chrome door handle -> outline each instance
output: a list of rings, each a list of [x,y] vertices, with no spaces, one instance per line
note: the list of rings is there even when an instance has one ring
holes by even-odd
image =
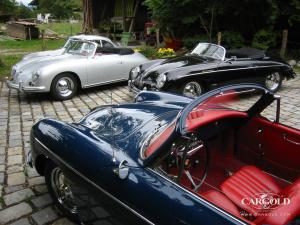
[[[283,139],[286,140],[286,141],[296,145],[300,146],[300,142],[298,142],[291,140],[287,138],[286,134],[283,134]]]

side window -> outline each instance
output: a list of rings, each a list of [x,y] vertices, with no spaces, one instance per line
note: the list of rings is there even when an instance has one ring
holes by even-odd
[[[94,41],[97,45],[101,46],[101,41],[99,40],[94,40],[93,43]]]
[[[114,47],[110,42],[103,40],[102,41],[102,47]]]

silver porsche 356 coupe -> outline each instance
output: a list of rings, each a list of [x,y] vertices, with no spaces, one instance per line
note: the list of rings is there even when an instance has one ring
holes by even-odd
[[[62,55],[50,57],[39,57],[39,59],[25,63],[21,66],[17,65],[12,68],[12,75],[11,79],[7,81],[7,87],[25,92],[50,92],[55,99],[64,100],[72,98],[76,93],[79,88],[85,88],[117,82],[126,81],[129,73],[132,68],[146,62],[148,59],[140,53],[135,52],[131,49],[114,47],[104,47],[93,42],[79,40],[73,42]]]
[[[94,42],[103,47],[117,47],[110,39],[102,36],[94,35],[86,35],[80,34],[82,35],[77,35],[69,37],[65,44],[60,48],[58,49],[46,51],[36,52],[24,55],[21,62],[26,62],[24,61],[35,59],[39,57],[42,57],[55,56],[63,54],[67,48],[71,45],[72,42],[78,40],[82,40]]]

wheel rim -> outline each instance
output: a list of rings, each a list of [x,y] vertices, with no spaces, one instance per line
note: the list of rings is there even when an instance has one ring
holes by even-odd
[[[265,84],[268,89],[272,91],[276,90],[279,87],[280,83],[280,75],[277,71],[276,73],[273,73],[267,76],[266,79]]]
[[[51,185],[57,200],[63,207],[71,213],[73,214],[77,213],[77,207],[75,203],[74,202],[74,196],[72,192],[71,187],[60,168],[57,167],[52,170],[51,177]]]
[[[183,90],[183,95],[189,97],[196,97],[201,95],[202,93],[202,89],[199,83],[195,82],[190,82],[186,84]]]
[[[71,95],[73,93],[74,87],[75,86],[73,81],[72,79],[67,77],[62,77],[64,78],[61,78],[57,81],[56,85],[56,89],[60,96],[67,97]]]

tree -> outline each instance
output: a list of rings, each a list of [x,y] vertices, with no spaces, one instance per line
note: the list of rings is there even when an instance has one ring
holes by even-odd
[[[46,0],[39,0],[38,3],[37,8],[40,12],[45,13],[51,13],[51,15],[57,18],[65,18],[63,19],[69,18],[74,15],[74,12],[79,11],[81,11],[82,5],[82,4],[81,0],[50,0],[52,1]]]
[[[14,14],[15,8],[16,10],[16,5],[14,0],[0,0],[0,14],[7,14],[9,13]]]
[[[35,14],[33,10],[29,8],[22,4],[21,4],[16,8],[15,13],[16,17],[22,19],[31,18],[35,17]]]

